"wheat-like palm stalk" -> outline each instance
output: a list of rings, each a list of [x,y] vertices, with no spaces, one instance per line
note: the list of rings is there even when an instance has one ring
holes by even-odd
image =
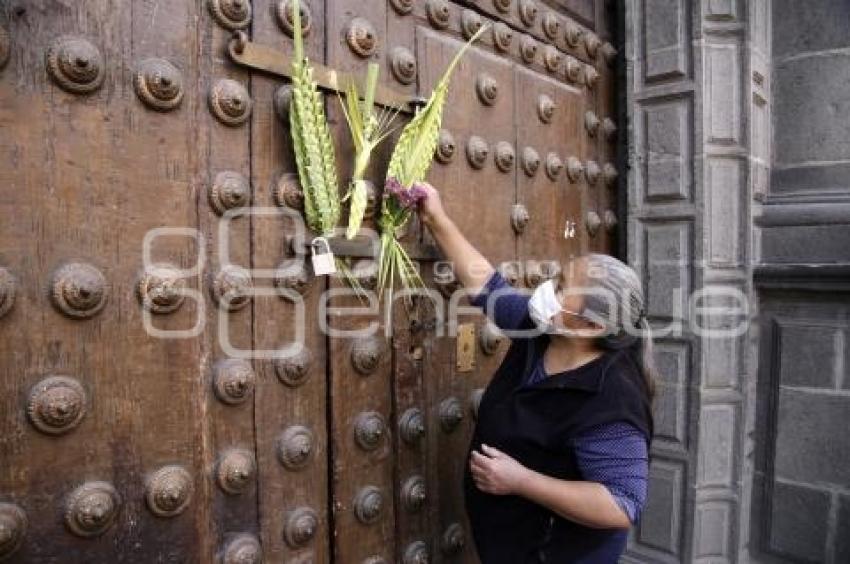
[[[340,104],[351,134],[355,151],[354,167],[349,191],[343,201],[350,198],[349,211],[349,220],[345,236],[351,240],[357,233],[361,225],[368,202],[368,191],[365,176],[372,154],[379,144],[393,132],[392,124],[398,113],[398,108],[386,108],[376,113],[374,103],[379,71],[379,66],[371,62],[368,66],[364,98],[361,102],[356,85],[353,81],[347,86],[345,100],[340,97]]]
[[[393,152],[388,168],[387,181],[396,180],[404,190],[410,190],[415,183],[424,181],[432,161],[438,142],[443,110],[448,93],[452,73],[466,50],[487,28],[483,25],[456,54],[435,87],[425,105],[416,114],[403,130]],[[396,237],[396,231],[407,223],[412,212],[411,206],[402,205],[396,198],[384,196],[379,224],[381,229],[381,251],[378,276],[379,297],[387,289],[391,292],[394,287],[396,272],[403,286],[407,288],[424,285],[416,266]]]
[[[323,100],[313,79],[313,70],[304,54],[300,8],[300,0],[295,0],[292,7],[293,13],[294,54],[292,66],[293,96],[290,109],[290,126],[297,168],[304,196],[305,213],[308,227],[315,232],[325,236],[332,235],[340,214],[340,209],[334,148],[325,114]]]

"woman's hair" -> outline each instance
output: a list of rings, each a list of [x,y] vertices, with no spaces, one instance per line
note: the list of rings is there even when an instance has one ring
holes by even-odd
[[[584,288],[584,314],[605,326],[607,333],[598,338],[598,345],[605,350],[627,350],[638,367],[644,380],[650,401],[654,398],[656,375],[650,327],[646,318],[645,300],[640,279],[633,269],[621,261],[609,255],[592,253],[582,256],[579,260],[583,261],[585,268],[583,284]]]

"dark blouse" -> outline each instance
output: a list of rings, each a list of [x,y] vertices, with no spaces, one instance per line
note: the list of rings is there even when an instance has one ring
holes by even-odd
[[[604,423],[574,439],[573,444],[578,465],[584,480],[599,483],[605,486],[632,522],[636,522],[645,503],[647,492],[648,458],[646,437],[635,426],[625,422]],[[532,385],[546,378],[542,357],[536,363],[525,384],[527,386]]]

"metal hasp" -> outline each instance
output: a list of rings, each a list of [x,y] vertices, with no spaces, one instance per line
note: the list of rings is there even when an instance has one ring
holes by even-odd
[[[242,31],[236,31],[228,45],[228,52],[231,58],[235,63],[249,68],[264,71],[279,76],[291,78],[292,74],[291,63],[291,57],[283,52],[270,47],[258,44],[247,40],[247,35]],[[358,84],[360,91],[364,91],[364,86],[361,78],[334,70],[315,62],[311,61],[314,72],[313,78],[321,89],[339,92],[343,92],[349,82],[353,81]],[[398,108],[401,113],[413,114],[416,108],[424,104],[425,100],[415,96],[406,95],[379,84],[375,94],[375,102],[383,107]]]
[[[378,257],[379,251],[377,238],[360,235],[350,240],[340,236],[327,238],[332,254],[339,257],[365,258],[369,259]],[[435,244],[415,242],[406,243],[402,244],[412,260],[430,261],[437,260],[443,257]],[[298,255],[309,252],[309,240],[292,238],[291,243],[291,251]]]

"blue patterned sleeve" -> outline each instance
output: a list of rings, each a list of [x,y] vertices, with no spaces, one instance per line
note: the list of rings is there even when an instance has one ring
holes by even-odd
[[[647,493],[648,455],[645,436],[635,426],[624,422],[617,422],[596,427],[574,440],[575,453],[580,471],[585,480],[600,483],[606,487],[633,524],[637,521],[645,504]]]
[[[528,312],[528,303],[530,296],[525,294],[511,286],[498,271],[494,270],[484,286],[477,294],[470,295],[469,300],[472,305],[482,308],[485,314],[499,329],[506,331],[533,328]]]

